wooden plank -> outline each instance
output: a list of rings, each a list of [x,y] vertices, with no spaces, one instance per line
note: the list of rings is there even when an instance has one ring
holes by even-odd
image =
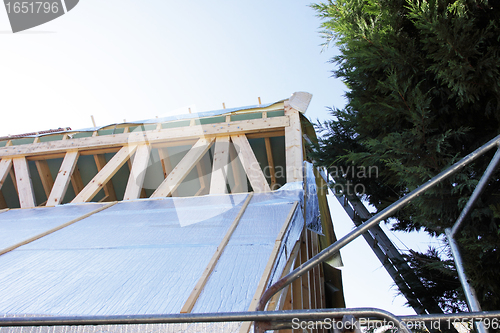
[[[206,194],[207,186],[204,178],[206,173],[205,170],[202,158],[196,165],[198,177],[200,184],[200,188],[194,196],[197,196]]]
[[[72,201],[72,203],[87,202],[91,200],[126,162],[135,151],[138,145],[133,145],[131,146],[125,146],[118,152],[113,157],[101,170],[85,187]]]
[[[130,200],[139,198],[143,187],[146,171],[150,158],[151,147],[148,145],[142,145],[137,148],[130,174],[124,196],[123,200]]]
[[[316,271],[316,267],[315,267],[308,272],[309,276],[310,286],[309,293],[310,291],[310,299],[311,309],[316,309],[316,299],[317,291]],[[308,260],[312,258],[314,254],[313,253],[313,247],[314,247],[312,239],[312,233],[310,230],[306,229],[307,241],[306,241],[308,252]]]
[[[290,123],[289,127],[285,127],[285,143],[286,165],[286,181],[291,182],[302,181],[303,177],[302,164],[304,159],[302,147],[302,132],[299,111],[296,110],[287,105],[285,100],[285,115],[289,117]]]
[[[103,187],[105,196],[109,201],[116,201],[117,199],[114,187],[112,183],[113,182],[108,181]],[[93,156],[97,167],[98,172],[100,172],[104,167],[107,163],[106,159],[104,154],[98,154]]]
[[[0,189],[1,189],[6,179],[6,178],[10,171],[12,167],[12,159],[2,159],[0,162]]]
[[[36,207],[36,203],[31,177],[29,172],[28,163],[25,157],[17,157],[13,159],[13,163],[16,176],[17,187],[18,187],[19,200],[21,208],[32,208]]]
[[[54,184],[51,191],[47,201],[46,206],[52,207],[61,204],[63,199],[65,195],[79,156],[78,151],[72,151],[67,153],[62,163]]]
[[[255,311],[259,301],[267,286],[270,276],[270,274],[275,263],[281,246],[284,235],[291,221],[298,204],[297,200],[293,205],[278,235],[275,241],[275,245],[274,246],[267,264],[262,275],[250,305],[248,311]],[[252,323],[253,322],[243,322],[239,332],[242,333],[249,333]]]
[[[254,192],[267,192],[271,190],[257,160],[249,143],[245,135],[236,135],[231,137],[232,142],[240,149],[238,156],[241,162],[249,180]]]
[[[269,169],[271,180],[271,184],[270,188],[273,190],[275,189],[276,181],[275,169],[273,156],[272,153],[272,149],[271,145],[270,138],[265,138],[265,140],[266,152],[268,161]]]
[[[213,165],[211,177],[210,190],[210,194],[222,194],[227,193],[227,177],[229,158],[230,139],[228,135],[224,137],[217,137],[215,145],[215,149],[213,161]]]
[[[194,288],[181,310],[181,313],[190,313],[192,310],[196,302],[208,279],[216,265],[219,259],[231,237],[234,231],[238,225],[241,218],[253,196],[253,193],[249,193],[238,214],[229,228],[217,249]]]
[[[50,194],[51,191],[54,184],[54,181],[49,168],[48,164],[46,160],[43,160],[39,161],[35,161],[36,166],[42,183],[43,188],[47,198],[49,198]]]
[[[82,178],[77,164],[76,164],[72,174],[71,177],[71,183],[76,197],[83,189],[84,188],[84,184]]]
[[[94,214],[113,206],[117,202],[113,202],[105,205],[93,211],[83,215],[70,221],[44,232],[11,246],[4,249],[0,250],[0,255],[7,253],[19,247],[27,244],[46,236],[64,228],[68,226],[84,219]]]
[[[92,149],[97,149],[123,146],[132,144],[157,143],[168,141],[180,141],[184,140],[210,136],[222,136],[273,131],[279,128],[283,128],[289,126],[289,120],[288,116],[238,121],[233,121],[229,123],[207,124],[203,125],[165,129],[158,131],[135,132],[67,140],[63,140],[15,146],[5,147],[0,148],[0,158],[11,157],[22,155],[25,156],[64,153],[68,150],[77,149],[81,151]]]
[[[181,183],[189,173],[201,159],[205,153],[209,150],[215,139],[213,138],[201,138],[188,152],[156,190],[151,197],[166,197],[172,194],[172,193]]]

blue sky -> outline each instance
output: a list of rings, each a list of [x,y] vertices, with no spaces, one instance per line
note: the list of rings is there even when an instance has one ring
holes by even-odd
[[[306,115],[312,120],[329,118],[326,106],[343,107],[345,85],[331,76],[332,64],[327,61],[336,53],[333,47],[322,52],[322,40],[318,32],[320,23],[308,1],[228,1],[82,0],[73,10],[58,19],[22,33],[12,34],[6,12],[0,9],[0,106],[2,117],[0,136],[63,127],[77,129],[91,126],[91,114],[99,125],[166,116],[180,113],[221,109],[224,102],[227,107],[254,105],[260,96],[264,104],[289,97],[294,91],[307,91],[314,95]],[[383,308],[398,314],[413,312],[403,307],[404,299],[394,297],[396,293],[386,272],[362,240],[344,249],[344,283],[348,307],[370,306]],[[333,205],[337,236],[345,235],[352,227],[341,211]]]

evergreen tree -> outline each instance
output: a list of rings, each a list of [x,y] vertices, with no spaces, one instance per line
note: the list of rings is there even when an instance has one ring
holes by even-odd
[[[331,60],[335,65],[334,75],[344,81],[348,89],[346,106],[342,109],[332,108],[333,120],[319,125],[323,135],[313,152],[313,158],[322,165],[329,166],[338,190],[355,191],[358,196],[362,195],[380,211],[500,133],[500,2],[484,0],[332,0],[312,5],[322,20],[323,34],[326,39],[325,46],[335,41],[341,53]],[[496,171],[458,236],[467,271],[484,309],[500,309],[500,172]],[[408,231],[423,229],[436,237],[453,225],[495,152],[491,153],[468,166],[397,213],[391,220],[394,229]],[[450,284],[450,276],[454,276],[453,268],[443,256],[432,250],[426,254],[416,253],[408,255],[409,264],[415,269],[432,294],[446,311],[460,310],[461,287],[456,283]],[[357,169],[376,167],[378,174],[343,172],[349,167]],[[444,274],[432,274],[437,269]]]

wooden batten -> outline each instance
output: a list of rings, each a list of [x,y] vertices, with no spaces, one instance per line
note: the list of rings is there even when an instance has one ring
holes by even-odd
[[[234,231],[238,225],[240,220],[244,213],[254,193],[249,193],[238,214],[233,221],[226,234],[217,248],[209,263],[205,269],[203,273],[181,310],[181,313],[190,313],[194,306],[210,275],[214,269],[218,261],[230,239]]]
[[[145,144],[138,147],[136,152],[128,181],[123,200],[139,199],[141,192],[143,187],[145,176],[149,161],[151,148],[149,145]]]
[[[126,146],[121,149],[113,157],[84,188],[72,201],[72,203],[88,202],[94,197],[113,176],[127,161],[137,148],[137,145],[133,145],[131,146]]]
[[[13,163],[15,171],[18,190],[19,200],[21,208],[32,208],[36,207],[36,202],[32,183],[27,161],[25,157],[17,157],[13,159]]]
[[[71,176],[71,181],[72,187],[74,191],[75,196],[79,194],[83,189],[84,188],[84,184],[77,164],[75,167],[72,175]]]
[[[247,139],[245,135],[236,135],[230,137],[236,147],[238,147],[239,151],[238,156],[241,162],[249,180],[254,192],[268,192],[271,190],[257,160]]]
[[[51,191],[47,201],[46,206],[55,206],[61,204],[68,187],[76,165],[79,155],[78,151],[72,151],[67,153],[62,163],[54,184]]]
[[[222,194],[227,193],[227,176],[229,159],[230,139],[228,135],[224,137],[217,137],[215,145],[215,151],[214,155],[212,172],[211,177],[210,194]]]
[[[247,311],[255,311],[257,307],[259,301],[267,286],[270,276],[273,267],[275,263],[278,256],[280,247],[281,247],[283,238],[297,208],[299,202],[294,202],[294,203],[282,227],[276,238],[274,246],[267,264],[260,280],[253,298]],[[241,327],[239,333],[249,333],[251,326],[251,322],[244,322]]]
[[[188,152],[156,190],[151,197],[166,197],[172,194],[172,193],[182,182],[189,173],[201,159],[205,153],[209,150],[215,139],[213,137],[209,138],[201,138]]]

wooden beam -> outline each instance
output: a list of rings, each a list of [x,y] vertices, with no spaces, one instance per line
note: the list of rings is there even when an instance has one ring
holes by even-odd
[[[253,196],[253,193],[249,193],[238,214],[235,218],[232,223],[221,242],[204,271],[184,305],[181,310],[181,313],[190,313],[192,310],[196,302],[208,279],[216,265],[219,259],[231,237],[248,205],[250,201]]]
[[[79,155],[78,151],[72,151],[67,153],[62,163],[54,184],[51,191],[47,201],[46,206],[52,207],[61,204],[63,200],[70,182],[72,176],[76,166]]]
[[[103,186],[105,197],[107,197],[109,201],[116,201],[117,199],[114,187],[112,183],[112,182],[109,181]],[[103,169],[107,162],[106,161],[104,154],[98,154],[93,156],[97,167],[98,172],[99,172]]]
[[[46,160],[43,160],[39,161],[35,161],[36,166],[46,195],[46,198],[49,198],[52,188],[54,184],[54,181],[49,168],[48,164]]]
[[[304,157],[302,147],[302,132],[299,111],[292,108],[285,102],[285,115],[289,117],[290,123],[289,127],[285,127],[285,143],[286,165],[286,181],[290,182],[303,181],[303,173],[302,168]]]
[[[265,138],[265,140],[266,152],[268,161],[269,169],[271,180],[271,184],[270,188],[273,190],[275,189],[276,181],[275,169],[273,156],[272,153],[272,149],[271,145],[270,138]]]
[[[101,170],[85,187],[72,201],[72,203],[87,202],[91,200],[104,186],[113,176],[126,162],[135,151],[138,145],[133,145],[131,146],[125,146],[118,152],[113,157]]]
[[[117,203],[113,202],[103,206],[93,211],[83,215],[70,221],[37,235],[27,239],[23,241],[4,249],[0,250],[0,255],[7,253],[19,247],[27,244],[46,236],[84,219],[92,215],[110,207]]]
[[[224,137],[217,137],[215,145],[215,149],[213,161],[213,165],[211,177],[210,194],[222,194],[227,193],[227,177],[229,158],[230,139],[228,135]]]
[[[130,200],[139,198],[143,187],[146,171],[150,158],[151,147],[146,144],[144,145],[140,145],[137,149],[134,159],[130,174],[125,192],[123,200]]]
[[[222,136],[273,131],[279,128],[283,128],[289,126],[289,120],[288,116],[267,118],[239,121],[234,121],[227,123],[208,124],[197,126],[190,126],[175,128],[163,129],[159,131],[154,130],[150,131],[125,133],[67,140],[52,141],[39,143],[5,147],[0,148],[0,157],[28,156],[61,153],[74,149],[83,150],[117,147],[148,142],[153,144],[168,141],[180,141],[184,140],[210,136]]]
[[[189,173],[201,159],[205,153],[209,150],[215,139],[213,138],[201,138],[188,152],[156,190],[151,197],[166,197],[172,194],[172,193],[181,183]]]
[[[76,164],[72,174],[71,177],[71,182],[74,192],[75,196],[77,196],[83,189],[84,188],[84,184],[79,170],[78,165]]]
[[[238,156],[248,177],[249,180],[252,187],[255,192],[267,192],[271,190],[257,160],[249,143],[245,135],[236,135],[231,137],[231,139],[235,145],[239,148],[239,152]]]
[[[302,300],[302,309],[310,309],[310,282],[310,277],[308,273],[305,274],[300,277],[301,284],[302,290],[301,288]],[[300,252],[301,256],[301,263],[305,263],[308,259],[308,253],[306,239],[307,239],[306,234],[307,229],[304,229],[302,234],[301,241],[301,248]]]
[[[0,162],[0,189],[1,189],[6,179],[6,178],[10,171],[12,167],[12,159],[2,159]]]
[[[13,163],[16,176],[16,180],[18,188],[19,200],[21,208],[32,208],[36,207],[36,202],[34,194],[33,187],[27,161],[25,157],[17,157],[13,159]]]
[[[230,161],[231,167],[233,172],[234,186],[233,188],[230,188],[230,192],[233,193],[238,193],[238,191],[244,192],[248,192],[245,185],[245,188],[243,188],[243,183],[246,185],[247,182],[246,175],[243,175],[240,169],[240,167],[238,163],[239,160],[237,156],[237,152],[234,144],[230,146],[229,151],[230,157]]]
[[[275,241],[275,244],[272,251],[267,264],[262,275],[253,298],[249,307],[247,311],[255,311],[259,301],[267,286],[270,276],[270,274],[273,268],[279,253],[282,243],[283,238],[289,225],[291,221],[298,204],[297,200],[293,205]],[[242,333],[249,333],[252,323],[253,322],[243,322],[239,332]]]

